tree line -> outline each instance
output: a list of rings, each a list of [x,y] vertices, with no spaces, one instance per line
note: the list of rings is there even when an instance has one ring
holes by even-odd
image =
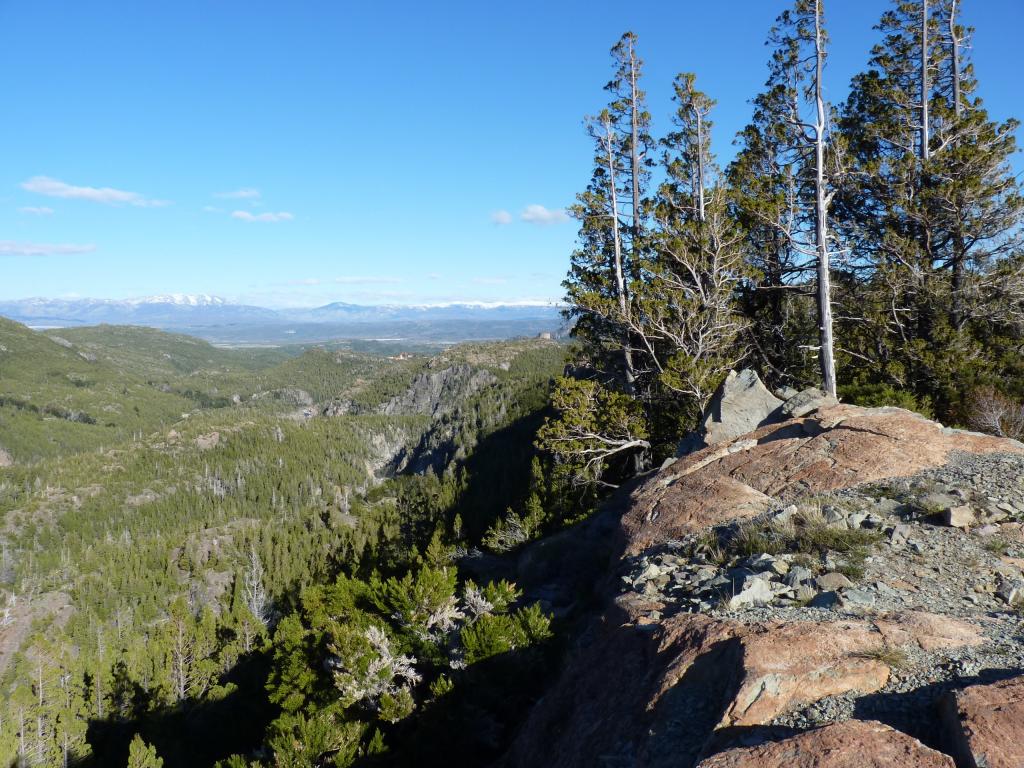
[[[564,286],[579,348],[574,370],[558,382],[551,399],[557,415],[541,429],[540,444],[582,485],[610,485],[674,451],[679,436],[694,428],[725,373],[741,364],[754,367],[775,390],[816,386],[851,403],[904,405],[948,422],[1008,433],[1020,419],[1022,339],[1024,335],[1024,254],[1020,245],[1024,198],[1010,162],[1018,121],[995,122],[984,107],[971,57],[973,29],[962,23],[962,0],[895,0],[875,27],[881,36],[841,105],[826,101],[830,39],[823,0],[796,0],[770,28],[768,74],[764,89],[752,99],[752,118],[735,139],[739,151],[723,170],[712,152],[715,99],[698,89],[694,72],[675,76],[671,130],[655,138],[644,87],[637,35],[627,31],[611,50],[613,65],[606,107],[584,121],[594,149],[593,174],[571,210],[581,229]]]

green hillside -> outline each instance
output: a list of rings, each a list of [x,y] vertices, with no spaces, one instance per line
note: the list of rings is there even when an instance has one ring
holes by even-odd
[[[83,350],[56,341],[15,322],[0,318],[0,446],[21,463],[127,441],[140,432],[144,434],[179,420],[194,405],[187,398],[150,386],[143,378]]]
[[[218,348],[203,340],[194,337],[138,326],[97,325],[48,331],[46,335],[60,343],[70,342],[74,350],[106,362],[122,370],[144,378],[172,377],[192,374],[200,371],[226,373],[261,370],[302,352],[299,347],[282,347],[235,349]]]

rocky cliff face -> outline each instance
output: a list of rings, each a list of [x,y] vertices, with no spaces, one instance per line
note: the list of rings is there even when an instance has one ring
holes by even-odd
[[[827,766],[1024,766],[1024,574],[1024,445],[949,429],[899,409],[864,409],[822,402],[817,410],[789,409],[801,415],[716,442],[665,467],[622,500],[611,566],[602,585],[604,606],[575,640],[562,674],[532,712],[502,764],[506,768],[592,766],[654,767]]]
[[[380,412],[386,415],[428,415],[435,419],[452,411],[468,398],[485,387],[497,381],[496,377],[488,370],[473,367],[467,364],[458,364],[438,370],[419,373],[406,391],[392,398],[380,407]]]

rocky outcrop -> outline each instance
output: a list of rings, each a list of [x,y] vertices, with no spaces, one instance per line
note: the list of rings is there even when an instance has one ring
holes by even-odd
[[[943,710],[954,751],[962,768],[1019,768],[1024,765],[1024,676],[986,685],[971,686],[959,691],[951,692],[947,698]]]
[[[485,369],[475,368],[467,364],[457,364],[438,371],[429,371],[418,374],[405,392],[392,398],[380,407],[380,412],[386,415],[428,415],[435,418],[450,412],[467,398],[489,385],[497,381],[496,375]]]
[[[806,732],[780,741],[728,750],[701,762],[698,768],[955,768],[950,757],[925,746],[915,739],[878,722],[847,721]]]
[[[14,463],[13,458],[9,452],[1,447],[0,448],[0,467],[8,467],[13,466]]]
[[[603,609],[578,636],[559,679],[535,706],[502,764],[506,768],[627,765],[639,768],[765,766],[953,765],[947,730],[934,715],[944,694],[964,688],[964,679],[988,681],[1000,670],[1024,670],[1024,642],[1011,600],[1024,554],[1024,542],[1000,534],[1024,522],[1024,445],[946,428],[902,409],[840,406],[809,396],[791,412],[804,414],[708,447],[677,460],[615,502],[626,507],[621,515]],[[948,500],[948,507],[969,506],[981,527],[948,527],[935,493]],[[1007,732],[1024,732],[1024,717],[1007,700]],[[955,723],[968,723],[969,696],[960,693]]]
[[[841,405],[817,410],[812,416],[769,425],[724,445],[711,446],[674,462],[664,469],[637,493],[633,507],[623,521],[628,553],[635,554],[656,542],[671,539],[724,520],[753,516],[767,509],[773,497],[784,501],[801,495],[846,488],[887,478],[912,475],[924,469],[943,465],[954,451],[977,453],[1005,451],[1024,453],[1024,446],[1012,441],[946,429],[912,412],[894,408],[863,408]]]

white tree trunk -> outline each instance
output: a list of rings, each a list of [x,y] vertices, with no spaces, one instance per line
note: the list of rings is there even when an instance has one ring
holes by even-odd
[[[628,326],[629,311],[628,298],[623,267],[622,246],[618,205],[618,194],[616,178],[613,133],[609,119],[604,117],[605,140],[609,177],[609,192],[610,196],[613,239],[614,264],[613,264],[617,298],[623,324]],[[623,358],[627,393],[631,395],[634,393],[635,374],[627,329],[623,341]]]
[[[928,30],[929,8],[928,0],[921,0],[921,39],[920,62],[921,118],[920,141],[920,156],[923,161],[930,160],[929,112],[929,94],[930,90],[928,70]]]
[[[958,0],[951,0],[948,25],[951,43],[952,88],[953,92],[954,111],[958,122],[962,115],[960,56],[960,40],[957,34],[956,25],[956,20],[958,13]]]
[[[704,154],[703,117],[699,109],[695,107],[694,111],[696,115],[698,143],[697,184],[698,219],[702,223],[706,222],[705,192],[705,159]]]
[[[815,47],[816,61],[814,89],[816,106],[815,139],[815,185],[816,215],[815,238],[817,257],[820,363],[825,393],[834,397],[837,393],[833,332],[828,235],[828,203],[825,185],[825,147],[826,113],[823,95],[823,74],[825,59],[825,50],[822,23],[822,9],[820,0],[815,1]]]

